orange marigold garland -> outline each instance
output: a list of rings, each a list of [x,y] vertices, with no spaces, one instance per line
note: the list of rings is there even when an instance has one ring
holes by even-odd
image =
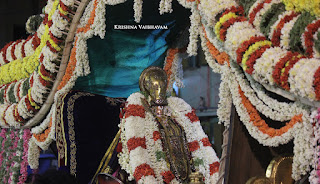
[[[280,136],[285,133],[295,125],[296,123],[301,122],[302,122],[302,114],[297,115],[292,118],[290,122],[286,123],[287,124],[283,127],[279,129],[275,129],[268,126],[265,121],[261,118],[259,114],[255,108],[247,98],[244,94],[244,93],[239,86],[239,92],[241,99],[241,101],[244,106],[249,114],[250,120],[254,126],[258,128],[261,132],[270,136],[271,137]]]

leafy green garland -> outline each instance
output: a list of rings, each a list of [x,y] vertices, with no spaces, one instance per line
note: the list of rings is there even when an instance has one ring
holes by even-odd
[[[244,9],[246,16],[248,16],[249,11],[251,7],[252,5],[253,7],[253,4],[258,0],[240,0],[239,3],[241,5],[245,8]]]
[[[16,95],[14,90],[15,86],[16,85],[11,85],[8,90],[7,94],[9,95],[9,102],[12,103],[17,103]],[[28,93],[28,89],[30,88],[29,80],[25,80],[21,85],[20,89],[22,89],[22,96],[24,96]],[[3,89],[0,89],[0,104],[4,104],[4,98],[5,92],[5,88],[1,88]]]
[[[276,4],[272,4],[271,8],[267,10],[267,12],[266,13],[262,15],[262,18],[260,24],[260,31],[266,36],[268,36],[270,32],[271,26],[278,20],[278,16],[282,13],[286,11],[285,9],[285,5],[282,3],[278,3]]]
[[[297,20],[294,25],[289,34],[290,36],[290,40],[289,45],[291,50],[293,51],[297,51],[301,53],[303,53],[305,52],[302,46],[301,36],[304,32],[307,25],[311,23],[312,21],[316,19],[316,17],[315,17],[308,12],[303,12],[299,18]]]

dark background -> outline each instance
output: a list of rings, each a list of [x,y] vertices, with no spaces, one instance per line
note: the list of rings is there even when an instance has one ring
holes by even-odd
[[[14,41],[18,39],[25,38],[28,36],[25,29],[25,24],[27,20],[31,15],[40,14],[43,8],[47,1],[45,0],[0,0],[0,48],[3,48],[5,44],[11,41]]]

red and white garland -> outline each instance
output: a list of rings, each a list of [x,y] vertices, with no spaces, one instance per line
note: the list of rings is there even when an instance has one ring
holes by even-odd
[[[164,154],[163,151],[159,129],[156,121],[152,114],[143,108],[141,101],[145,97],[140,93],[134,93],[128,98],[125,115],[120,125],[121,131],[122,152],[119,153],[119,160],[121,167],[129,173],[132,180],[133,178],[139,183],[179,183],[175,178],[173,174],[168,167],[164,157],[157,157],[157,155]],[[212,148],[208,138],[203,131],[199,120],[190,106],[180,98],[170,97],[168,100],[168,105],[165,109],[165,112],[169,113],[179,124],[185,131],[189,149],[191,152],[193,160],[198,160],[201,164],[195,167],[205,176],[205,183],[215,183],[218,178],[218,172],[219,164],[217,156]]]

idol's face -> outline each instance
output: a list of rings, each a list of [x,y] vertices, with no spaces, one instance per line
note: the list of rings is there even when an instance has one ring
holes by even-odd
[[[166,105],[166,92],[167,82],[165,76],[153,75],[149,77],[151,78],[150,79],[147,84],[147,88],[149,92],[149,94],[151,98],[151,102],[155,105]]]

